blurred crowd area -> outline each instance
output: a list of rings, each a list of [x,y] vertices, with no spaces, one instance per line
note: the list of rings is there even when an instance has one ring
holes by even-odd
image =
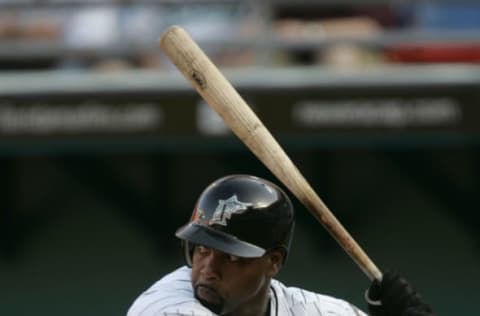
[[[98,0],[0,0],[0,70],[51,69],[75,69],[99,71],[112,71],[143,68],[171,69],[157,46],[158,37],[168,26],[175,24],[183,26],[218,65],[226,67],[308,65],[313,64],[343,66],[395,63],[480,63],[480,3],[476,1],[298,1],[242,1],[238,0],[180,1],[168,0],[132,1]]]

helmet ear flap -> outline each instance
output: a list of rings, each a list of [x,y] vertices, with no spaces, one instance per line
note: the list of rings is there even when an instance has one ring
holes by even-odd
[[[194,245],[189,242],[186,240],[182,240],[182,248],[184,256],[185,264],[186,262],[187,266],[191,268],[192,267],[193,257]]]

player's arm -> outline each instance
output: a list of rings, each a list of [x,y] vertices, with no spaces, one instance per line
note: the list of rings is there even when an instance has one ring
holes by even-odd
[[[406,279],[393,272],[384,273],[381,283],[377,280],[373,281],[370,287],[366,293],[366,298],[371,316],[433,316],[435,315],[429,304],[424,301],[419,294]]]

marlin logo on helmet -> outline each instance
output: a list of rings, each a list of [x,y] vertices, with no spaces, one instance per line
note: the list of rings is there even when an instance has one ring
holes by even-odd
[[[236,195],[233,196],[225,200],[219,200],[219,203],[212,217],[209,221],[209,225],[217,224],[227,226],[227,220],[230,219],[233,214],[240,214],[244,213],[247,209],[253,205],[252,203],[247,203],[239,201]]]

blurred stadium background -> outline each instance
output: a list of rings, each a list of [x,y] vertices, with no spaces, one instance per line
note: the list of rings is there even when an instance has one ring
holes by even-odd
[[[235,138],[164,57],[156,42],[163,29],[176,23],[187,29],[256,111],[330,208],[380,267],[398,270],[415,284],[440,315],[480,315],[478,300],[480,273],[479,231],[480,161],[480,1],[428,1],[348,0],[332,1],[148,0],[126,1],[104,0],[0,0],[0,315],[124,315],[134,298],[163,274],[183,263],[178,242],[173,236],[175,229],[187,220],[200,191],[214,179],[229,173],[249,173],[275,180],[247,149]],[[364,308],[363,293],[369,281],[319,225],[297,202],[298,223],[291,258],[279,278],[289,284],[344,298]]]

